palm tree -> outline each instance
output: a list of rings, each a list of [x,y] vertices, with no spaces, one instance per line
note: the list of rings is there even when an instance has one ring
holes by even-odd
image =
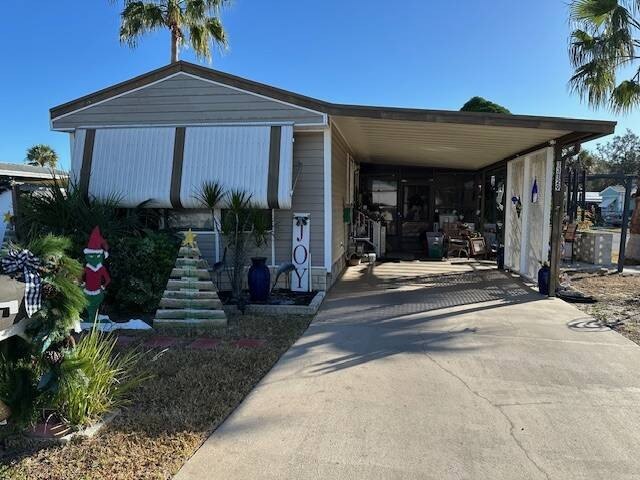
[[[633,67],[640,58],[636,55],[635,48],[640,46],[640,40],[636,37],[640,31],[640,0],[572,0],[570,4],[571,20],[575,27],[570,38],[570,59],[575,70],[569,82],[571,89],[577,93],[593,107],[607,106],[616,112],[627,112],[640,103],[640,67]],[[616,75],[621,71],[626,72],[631,68],[635,68],[631,78],[619,82]]]
[[[127,44],[132,48],[136,46],[138,40],[142,35],[158,29],[169,29],[171,36],[171,63],[177,62],[179,58],[179,50],[185,42],[192,47],[198,57],[211,60],[211,44],[224,49],[227,45],[227,37],[220,19],[220,9],[230,0],[125,0],[125,7],[121,14],[120,41]]]
[[[56,168],[58,160],[58,155],[52,147],[44,144],[37,144],[28,149],[26,153],[26,158],[25,160],[28,165],[44,167]]]
[[[570,42],[570,58],[575,71],[569,82],[571,88],[593,107],[607,106],[615,112],[628,112],[640,104],[640,68],[637,64],[640,59],[635,50],[640,44],[638,36],[640,32],[640,0],[572,0],[570,4],[571,18],[575,25]],[[640,262],[640,216],[636,214],[632,220],[629,241],[627,245],[627,258]],[[616,75],[621,71],[625,73],[631,69],[632,77],[619,82]],[[640,208],[640,201],[636,199],[636,205]]]

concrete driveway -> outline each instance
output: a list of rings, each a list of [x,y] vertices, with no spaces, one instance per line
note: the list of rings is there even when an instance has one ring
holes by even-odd
[[[209,439],[179,473],[177,479],[489,479],[640,479],[640,348],[614,332],[600,327],[573,307],[559,300],[545,299],[506,274],[472,263],[457,264],[404,262],[350,270],[332,291],[314,323],[223,425]]]

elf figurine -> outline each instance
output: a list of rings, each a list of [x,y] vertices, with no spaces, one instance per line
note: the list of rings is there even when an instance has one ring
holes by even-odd
[[[86,262],[84,270],[84,294],[88,301],[86,321],[92,323],[96,321],[100,307],[105,297],[105,291],[111,280],[107,270],[103,263],[108,257],[108,245],[106,241],[102,236],[98,226],[96,226],[91,233],[87,246],[84,250],[84,253]]]

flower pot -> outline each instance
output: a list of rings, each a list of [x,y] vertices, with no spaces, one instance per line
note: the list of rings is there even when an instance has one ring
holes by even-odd
[[[253,301],[261,302],[266,301],[269,295],[271,281],[269,268],[266,265],[266,257],[254,257],[251,259],[252,263],[248,273],[248,282],[250,298]]]
[[[549,295],[550,281],[550,269],[547,265],[540,267],[538,274],[538,283],[539,293],[543,295]]]

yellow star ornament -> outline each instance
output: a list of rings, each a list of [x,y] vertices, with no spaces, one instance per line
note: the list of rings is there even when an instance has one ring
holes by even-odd
[[[196,234],[191,231],[193,230],[189,229],[184,235],[184,239],[182,243],[182,246],[194,248],[196,247]]]
[[[11,223],[12,219],[13,221],[13,214],[12,216],[11,212],[8,211],[4,214],[3,218],[5,223]]]

